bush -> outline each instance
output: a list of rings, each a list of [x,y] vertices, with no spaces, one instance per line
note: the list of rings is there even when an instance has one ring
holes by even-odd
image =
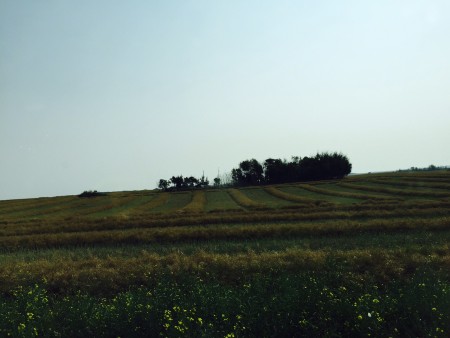
[[[87,191],[85,191],[79,195],[78,196],[78,197],[83,198],[89,198],[101,196],[106,196],[106,193],[99,192],[96,190],[93,191],[91,190]]]

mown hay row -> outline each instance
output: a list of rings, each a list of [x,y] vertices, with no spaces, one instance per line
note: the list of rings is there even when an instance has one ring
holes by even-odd
[[[213,190],[207,190],[206,193],[207,203],[205,207],[205,211],[212,213],[238,213],[244,211],[227,192],[226,190],[220,189]]]
[[[303,197],[285,192],[278,189],[274,187],[265,187],[264,190],[268,192],[270,194],[276,197],[289,201],[297,203],[306,204],[312,204],[316,201],[309,198]]]
[[[126,209],[128,204],[131,204],[143,197],[135,194],[117,195],[110,195],[91,198],[83,198],[73,197],[62,202],[52,204],[48,204],[45,208],[31,208],[27,211],[17,212],[16,214],[6,215],[5,219],[12,220],[22,218],[44,218],[48,219],[57,217],[61,218],[66,217],[104,217]]]
[[[397,200],[399,199],[393,197],[387,196],[383,196],[364,194],[360,194],[342,191],[336,191],[327,189],[319,188],[310,184],[302,184],[298,186],[306,190],[317,193],[322,194],[341,197],[345,197],[366,200]]]
[[[248,224],[290,221],[307,221],[311,222],[331,220],[383,218],[390,219],[397,217],[427,217],[450,216],[450,202],[425,202],[419,203],[379,203],[357,204],[352,206],[335,208],[331,207],[315,207],[303,209],[289,209],[264,211],[256,210],[251,213],[244,212],[196,214],[179,214],[155,217],[137,217],[121,218],[115,217],[100,219],[88,219],[82,218],[47,220],[36,220],[23,222],[0,224],[0,236],[14,236],[52,233],[97,231],[163,227],[181,227],[199,225],[230,224],[244,223]]]
[[[450,170],[446,172],[442,172],[435,174],[428,173],[424,172],[419,172],[415,173],[411,172],[408,173],[402,172],[374,173],[372,173],[357,175],[347,176],[344,180],[368,180],[381,178],[384,179],[408,179],[416,181],[427,180],[446,180],[450,181]]]
[[[228,282],[237,281],[255,274],[306,271],[325,271],[334,269],[337,263],[350,270],[356,275],[369,273],[383,280],[390,278],[394,279],[407,275],[416,268],[432,265],[436,268],[448,268],[450,261],[449,246],[437,246],[424,253],[420,248],[413,250],[394,249],[382,251],[375,249],[357,249],[345,251],[336,250],[330,251],[292,248],[282,251],[257,253],[250,251],[245,253],[229,254],[209,253],[201,250],[191,255],[175,252],[165,255],[160,255],[143,251],[138,256],[129,258],[112,257],[100,258],[95,256],[81,260],[67,259],[54,261],[40,260],[29,262],[8,262],[0,266],[0,293],[8,293],[20,286],[38,283],[56,293],[70,293],[81,289],[92,294],[105,294],[112,293],[135,286],[151,284],[157,282],[162,275],[167,274],[172,278],[185,278],[194,274],[207,278],[213,278]]]
[[[134,215],[140,214],[144,214],[150,212],[151,210],[161,206],[167,204],[170,198],[170,194],[167,192],[160,192],[152,199],[148,202],[144,204],[130,210],[130,213]]]
[[[178,227],[98,231],[14,236],[0,237],[0,249],[7,250],[19,250],[23,248],[49,248],[69,246],[134,244],[153,243],[167,243],[195,241],[267,238],[283,238],[295,236],[320,236],[324,235],[331,236],[364,232],[382,232],[416,230],[430,230],[437,231],[450,229],[450,217],[422,218],[407,218],[403,217],[395,219],[372,219],[367,221],[353,220],[339,220],[313,224],[302,222],[281,224],[275,223],[248,225],[191,226],[187,227]]]
[[[450,184],[446,183],[442,183],[428,182],[413,180],[410,181],[406,180],[379,179],[374,179],[370,182],[374,182],[387,185],[413,188],[424,189],[444,189],[450,192]]]
[[[99,197],[87,198],[77,198],[77,200],[67,204],[50,212],[49,210],[45,213],[41,214],[41,216],[46,216],[73,217],[84,217],[90,214],[105,211],[113,208],[121,204],[119,198],[113,198],[110,196],[97,196]]]
[[[19,208],[31,206],[39,204],[43,205],[48,203],[52,204],[62,202],[76,198],[78,196],[72,195],[66,195],[68,196],[52,197],[42,197],[22,199],[0,200],[0,210],[4,208]]]
[[[412,176],[411,175],[407,176],[397,176],[399,177],[393,176],[385,176],[381,178],[390,179],[398,179],[410,181],[415,182],[425,182],[444,183],[449,184],[450,182],[450,173],[449,175],[437,176],[423,176],[418,175]]]
[[[251,199],[242,192],[240,190],[234,189],[228,189],[227,191],[234,201],[241,206],[247,208],[265,208],[266,206],[265,204],[259,203]]]
[[[24,217],[40,213],[45,210],[46,211],[54,209],[58,209],[66,205],[75,203],[79,200],[78,197],[72,196],[68,196],[70,197],[55,198],[37,199],[29,200],[25,203],[17,203],[11,202],[2,204],[0,211],[0,217],[10,218],[19,217]]]
[[[134,202],[140,198],[139,196],[133,195],[127,195],[129,196],[113,197],[108,205],[105,205],[92,212],[86,213],[90,217],[98,217],[102,216],[104,217],[115,213],[118,211],[126,209],[129,204]]]
[[[357,190],[372,192],[385,193],[394,195],[415,196],[428,197],[439,198],[450,197],[450,193],[442,192],[438,191],[434,192],[421,191],[409,189],[399,189],[384,187],[382,186],[378,187],[374,186],[360,185],[349,183],[338,183],[339,186],[352,189]]]
[[[204,210],[204,208],[207,202],[205,192],[200,190],[193,192],[191,202],[181,209],[177,211],[179,212],[196,213],[205,211]]]
[[[174,278],[195,273],[212,273],[224,279],[238,277],[268,270],[272,267],[311,268],[323,264],[324,254],[320,253],[303,251],[298,253],[289,251],[283,254],[268,254],[256,255],[251,253],[230,256],[226,254],[221,255],[202,252],[189,256],[185,256],[181,253],[174,253],[162,256],[155,254],[144,252],[139,256],[134,258],[120,258],[116,257],[103,259],[97,257],[81,260],[69,260],[54,262],[43,260],[30,263],[24,262],[0,265],[0,292],[8,292],[20,285],[28,285],[45,281],[45,286],[55,292],[64,293],[81,289],[94,293],[110,293],[137,285],[146,285],[156,281],[161,274],[168,273]]]

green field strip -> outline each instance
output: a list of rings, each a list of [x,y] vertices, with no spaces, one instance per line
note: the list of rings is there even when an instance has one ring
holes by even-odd
[[[37,204],[33,207],[28,207],[27,209],[17,210],[8,214],[0,215],[10,219],[25,218],[33,218],[42,216],[46,216],[50,214],[58,212],[63,209],[68,205],[74,204],[78,201],[78,197],[74,196],[72,196],[65,198],[59,198],[52,203],[41,204]]]
[[[335,282],[335,271],[336,267],[352,272],[352,276],[357,277],[363,284],[363,292],[370,292],[363,277],[368,274],[380,273],[379,269],[401,271],[408,267],[427,267],[426,261],[430,261],[434,269],[444,269],[449,257],[448,253],[440,254],[445,246],[431,246],[426,254],[421,247],[406,251],[401,247],[388,250],[372,249],[336,250],[315,250],[299,247],[277,251],[236,253],[232,255],[198,251],[189,256],[181,252],[174,252],[164,255],[153,254],[144,250],[136,256],[128,258],[114,257],[101,259],[95,256],[78,259],[68,257],[64,260],[52,261],[41,260],[29,262],[17,262],[11,261],[1,267],[0,290],[6,301],[11,298],[11,291],[40,282],[45,279],[57,295],[79,295],[77,302],[86,305],[76,307],[83,311],[89,311],[95,302],[102,303],[106,301],[104,290],[115,293],[120,289],[126,290],[146,284],[149,278],[152,284],[159,283],[164,284],[171,280],[177,283],[193,276],[205,276],[204,271],[221,277],[225,287],[230,280],[235,286],[241,278],[247,283],[249,275],[256,277],[253,281],[260,285],[258,279],[270,277],[270,281],[257,298],[262,299],[273,294],[273,273],[294,272],[307,273],[307,277],[299,286],[307,290],[304,281],[311,278],[313,272],[331,274],[330,282]],[[445,279],[442,283],[425,290],[421,285],[408,295],[414,299],[417,293],[427,293],[431,302],[437,293],[436,299],[447,299],[449,289]],[[46,302],[39,302],[40,308],[47,310],[47,302],[52,304],[54,298],[48,302],[47,293],[27,293],[26,287],[21,300],[34,305],[32,296],[42,299],[44,294]],[[330,284],[319,285],[321,293],[317,292],[312,298],[311,307],[316,306],[318,301],[322,302],[325,294],[332,294],[331,290],[337,293],[337,289],[330,289]],[[362,311],[353,314],[366,313],[367,309],[376,309],[374,299],[378,302],[379,296],[367,293],[354,299],[361,299],[368,296],[368,301],[363,304]],[[379,275],[380,284],[369,286],[371,290],[378,290],[379,285],[384,288],[387,275]],[[128,301],[134,301],[130,296],[124,301],[112,303],[112,308],[124,306],[128,308]],[[221,283],[214,278],[214,286],[207,295],[211,296],[221,288]],[[82,302],[86,291],[99,297],[89,302]],[[173,296],[169,293],[170,302],[161,309],[175,309]],[[401,315],[407,317],[411,316],[411,309],[407,308]],[[391,305],[396,298],[385,298],[387,307]],[[340,306],[338,310],[353,308],[353,299],[345,308]],[[182,290],[191,297],[192,290],[188,287]],[[294,299],[297,304],[304,293],[299,293]],[[406,276],[408,273],[391,275],[392,281],[398,276]],[[129,313],[123,311],[124,322],[129,319]],[[79,313],[71,314],[77,325]],[[112,314],[113,324],[122,319],[115,316]],[[391,316],[397,322],[398,312],[393,312]],[[133,311],[140,312],[143,308],[132,306]],[[13,314],[24,316],[22,308]],[[154,297],[151,292],[149,305],[153,305]],[[200,280],[199,288],[209,281]],[[287,292],[283,297],[292,298],[291,292]],[[341,336],[332,330],[332,334],[324,336]],[[399,336],[410,336],[404,330]],[[429,302],[421,302],[427,307],[432,306]],[[68,314],[62,311],[59,320]],[[316,311],[311,313],[309,319],[317,315]],[[363,333],[355,335],[349,334],[343,336],[363,336]],[[161,289],[161,293],[171,291],[171,289]],[[344,298],[348,297],[349,293],[345,288]],[[198,307],[197,297],[192,307]],[[228,305],[235,305],[236,297]],[[272,316],[278,321],[277,311]],[[249,321],[249,326],[254,325],[254,321]],[[248,293],[239,293],[240,297],[244,296]],[[311,336],[322,336],[319,332]],[[359,285],[354,282],[345,285]],[[178,337],[183,335],[175,334],[170,336]],[[324,321],[332,321],[329,316]],[[318,321],[317,325],[322,325],[323,321]],[[400,293],[404,289],[395,289]],[[428,337],[425,333],[419,337]],[[434,325],[429,332],[434,332]],[[430,316],[435,315],[432,309]],[[436,289],[443,290],[440,294]],[[415,306],[418,302],[410,303]],[[259,306],[265,304],[257,302]],[[242,302],[248,301],[245,297]],[[20,335],[26,337],[33,335]],[[292,279],[292,274],[287,275]],[[342,285],[339,280],[337,285]],[[392,336],[385,334],[380,336]]]
[[[174,192],[169,194],[169,198],[166,203],[155,207],[151,209],[152,214],[153,213],[163,213],[174,212],[181,209],[185,206],[191,202],[192,197],[192,193],[190,192]]]
[[[120,198],[109,196],[100,196],[102,197],[87,198],[83,198],[83,200],[80,204],[76,206],[76,210],[72,208],[68,210],[67,209],[68,215],[75,216],[85,216],[96,213],[102,211],[108,210],[116,206],[120,205]]]
[[[48,212],[50,214],[74,203],[77,204],[77,201],[83,201],[77,196],[60,196],[62,197],[39,198],[35,199],[19,200],[0,201],[0,217],[4,215],[16,213],[22,214],[27,216],[38,215],[44,215]],[[109,197],[114,199],[124,197],[139,196],[143,193],[127,193],[121,192],[119,193],[115,192],[113,193],[107,193]]]
[[[286,191],[280,189],[280,187],[276,187],[270,186],[272,187],[265,187],[264,190],[271,195],[284,200],[295,203],[302,204],[312,204],[317,201],[304,196],[302,196],[298,194],[293,194]]]
[[[368,181],[368,184],[380,185],[384,185],[393,188],[401,189],[403,190],[408,189],[427,192],[435,192],[450,195],[450,183],[435,182],[423,181],[416,180],[416,181],[411,180],[395,179],[382,179],[380,180],[372,180]]]
[[[341,182],[335,182],[337,183],[325,184],[314,184],[313,186],[318,188],[330,190],[330,191],[339,193],[340,192],[353,194],[359,195],[359,199],[368,199],[372,198],[377,199],[395,199],[396,197],[391,194],[387,193],[379,192],[365,192],[358,188],[360,183],[352,182],[353,183]],[[361,184],[371,184],[366,181]],[[356,185],[356,188],[355,188],[351,185]],[[348,184],[350,186],[345,186]]]
[[[129,219],[118,218],[86,219],[67,219],[62,222],[57,219],[53,221],[46,220],[39,223],[35,222],[23,223],[0,224],[0,237],[15,236],[51,235],[67,233],[109,231],[124,231],[132,229],[189,227],[193,226],[232,225],[239,226],[244,224],[260,226],[264,224],[302,222],[302,224],[313,224],[334,222],[344,220],[362,220],[376,219],[382,217],[384,221],[396,219],[430,219],[450,216],[450,208],[444,204],[437,205],[428,203],[425,209],[419,208],[417,204],[405,203],[401,205],[395,205],[391,204],[378,205],[353,205],[336,212],[334,205],[330,210],[317,211],[312,208],[300,210],[270,209],[262,211],[257,209],[250,213],[246,212],[238,213],[234,212],[227,214],[207,213],[186,215],[181,213],[169,214],[152,219],[147,218]],[[362,210],[352,210],[355,206]]]
[[[108,196],[103,196],[91,198],[78,198],[79,201],[71,205],[67,205],[67,208],[63,209],[59,211],[59,215],[69,216],[85,216],[98,213],[110,211],[113,208],[120,206],[130,200],[135,198],[134,196],[122,197],[107,195]]]
[[[422,182],[439,183],[450,184],[450,179],[445,178],[441,178],[423,177],[414,178],[412,177],[399,177],[399,179],[401,179],[405,181],[418,182]],[[386,179],[390,179],[390,177],[386,177]]]
[[[291,238],[295,236],[338,236],[346,234],[357,234],[363,232],[381,232],[386,233],[402,231],[445,231],[450,230],[450,218],[446,217],[408,218],[403,217],[390,219],[383,218],[363,220],[330,220],[326,222],[316,222],[312,224],[308,222],[281,222],[257,224],[246,224],[172,227],[137,229],[94,231],[65,233],[12,236],[0,236],[0,249],[15,250],[22,248],[48,248],[66,246],[78,246],[98,244],[102,245],[151,243],[173,243],[177,242],[266,238]]]
[[[272,195],[266,191],[262,188],[252,189],[244,188],[239,190],[244,192],[248,197],[258,203],[260,203],[272,208],[276,208],[289,206],[293,206],[298,204]]]
[[[59,218],[76,217],[85,216],[91,213],[94,213],[102,210],[106,210],[115,204],[111,201],[117,199],[110,196],[99,196],[101,197],[87,198],[77,198],[69,203],[60,206],[60,208],[53,210],[41,215],[36,215],[40,218]]]
[[[11,213],[35,207],[37,203],[37,201],[31,202],[34,200],[31,200],[27,202],[23,201],[18,202],[8,201],[3,201],[0,205],[0,215],[7,213]]]
[[[138,205],[146,202],[146,198],[141,194],[143,193],[129,195],[125,193],[119,193],[114,194],[108,195],[109,199],[109,204],[105,202],[104,204],[98,206],[92,210],[84,211],[84,215],[91,217],[97,217],[104,212],[109,213],[109,211],[116,212],[112,209],[125,207],[125,209],[132,209],[132,207],[128,208],[127,204],[133,201],[137,198],[144,197],[142,201],[135,201]],[[164,209],[164,205],[161,203],[157,206],[162,206]]]
[[[422,181],[412,180],[377,179],[375,179],[370,181],[373,182],[393,186],[400,187],[415,188],[426,189],[432,191],[436,189],[447,191],[450,193],[450,183],[442,183]]]
[[[430,198],[441,198],[450,197],[450,192],[446,192],[441,190],[433,190],[421,188],[395,188],[386,184],[375,181],[370,181],[368,182],[342,183],[338,183],[339,186],[346,188],[378,193],[388,194],[396,196],[400,196],[406,198],[417,198],[421,197]]]
[[[152,214],[153,209],[163,206],[168,203],[168,202],[170,198],[170,193],[168,192],[159,192],[157,193],[149,196],[150,199],[145,203],[135,208],[130,211],[132,215],[142,215],[146,217],[150,217]]]
[[[377,249],[393,249],[402,248],[406,250],[419,250],[428,246],[443,247],[450,242],[450,230],[426,232],[419,230],[399,233],[357,233],[348,235],[344,234],[337,236],[323,236],[283,238],[261,238],[226,240],[213,240],[201,242],[174,242],[169,246],[164,243],[155,243],[150,246],[145,244],[117,244],[101,246],[58,248],[43,249],[38,251],[34,250],[24,250],[5,253],[0,252],[0,261],[6,264],[15,264],[23,262],[32,262],[42,260],[49,262],[55,262],[68,259],[81,260],[95,256],[102,259],[115,257],[124,258],[138,256],[144,251],[161,255],[165,255],[180,251],[186,254],[194,254],[200,250],[211,253],[227,253],[231,255],[239,253],[246,253],[250,250],[256,253],[265,252],[274,252],[291,248],[298,248],[330,251],[334,250]]]
[[[206,196],[205,192],[203,190],[193,191],[191,201],[181,209],[176,212],[180,212],[195,213],[203,212],[206,204],[207,203]]]
[[[125,199],[122,196],[121,200],[117,201],[117,205],[115,205],[111,208],[101,211],[89,214],[89,217],[105,217],[116,216],[127,217],[131,214],[133,209],[139,207],[144,204],[148,202],[151,197],[147,196],[137,195],[133,195]]]
[[[314,184],[316,185],[308,184],[303,184],[298,186],[306,190],[322,194],[341,197],[354,198],[368,200],[395,200],[395,198],[390,195],[378,193],[376,194],[362,194],[361,191],[356,190],[342,187],[338,186],[336,183],[329,183],[325,184]]]
[[[54,203],[58,200],[72,197],[74,196],[62,196],[60,197],[46,197],[26,199],[6,200],[0,201],[0,210],[11,210],[15,209],[19,210],[28,208],[37,205],[41,205],[49,203]]]
[[[212,190],[206,192],[207,203],[205,207],[206,212],[216,211],[237,210],[242,210],[241,206],[237,204],[233,198],[228,194],[226,190]]]
[[[57,217],[61,218],[64,217],[81,216],[89,214],[89,213],[107,209],[113,205],[111,201],[117,199],[110,196],[103,196],[91,198],[80,198],[76,196],[72,196],[72,198],[64,203],[59,204],[55,207],[46,209],[40,209],[30,210],[30,213],[20,215],[24,218],[30,217],[37,218]]]
[[[113,197],[108,195],[104,196],[100,196],[91,198],[78,198],[78,201],[73,204],[69,205],[65,208],[54,214],[54,216],[63,217],[74,217],[87,216],[91,214],[111,209],[112,208],[121,205],[124,198]]]
[[[256,201],[251,198],[245,193],[243,189],[228,189],[227,192],[234,201],[239,205],[245,208],[263,208],[267,207],[266,204],[260,203]],[[251,189],[247,189],[246,191],[250,190]]]
[[[359,203],[362,201],[361,199],[342,197],[326,195],[306,190],[298,186],[280,186],[279,189],[288,193],[296,195],[303,196],[310,199],[314,201],[323,201],[340,204],[350,204]]]
[[[375,173],[358,175],[352,175],[345,178],[344,181],[366,181],[382,179],[393,180],[406,180],[415,182],[426,181],[424,182],[450,183],[450,171],[446,172],[447,173],[436,175],[431,175],[423,172],[421,173],[378,173],[380,174]]]
[[[420,174],[414,175],[413,174],[407,175],[400,175],[396,176],[396,175],[389,176],[385,176],[382,178],[395,179],[409,180],[416,181],[426,181],[435,182],[450,183],[450,171],[449,174],[443,175],[423,175],[425,174],[419,175]]]
[[[75,196],[66,196],[62,197],[56,197],[41,199],[29,200],[26,204],[18,203],[5,203],[0,210],[0,217],[10,215],[17,214],[21,214],[25,215],[26,214],[32,212],[37,209],[44,209],[48,207],[50,208],[64,204],[75,199]]]

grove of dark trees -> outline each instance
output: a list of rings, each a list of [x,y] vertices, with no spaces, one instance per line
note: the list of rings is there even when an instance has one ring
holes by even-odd
[[[87,190],[89,191],[84,191],[84,192],[78,195],[78,197],[83,198],[91,198],[101,196],[105,196],[108,194],[101,192],[96,191],[98,190]]]
[[[231,174],[231,181],[226,182],[218,177],[214,179],[214,186],[246,186],[268,184],[275,184],[306,181],[332,179],[339,179],[345,177],[351,172],[352,166],[348,159],[345,155],[336,152],[332,153],[325,152],[316,154],[314,157],[292,157],[291,161],[270,158],[265,160],[261,165],[256,159],[245,160],[240,163],[238,168],[232,169]],[[178,191],[185,190],[200,189],[208,187],[209,183],[208,179],[203,176],[199,179],[192,177],[185,177],[181,176],[172,176],[169,180],[159,179],[158,188],[167,191]]]
[[[176,190],[177,191],[184,190],[199,189],[204,188],[209,186],[209,180],[203,176],[199,179],[191,176],[189,177],[184,177],[181,175],[179,176],[172,176],[169,180],[161,179],[159,180],[158,187],[159,188],[166,191]]]
[[[274,184],[294,182],[331,179],[339,179],[345,177],[351,172],[352,166],[347,157],[340,153],[319,153],[313,157],[292,157],[291,161],[270,158],[265,160],[263,164],[254,159],[242,161],[238,168],[232,169],[232,184],[238,186],[243,186],[265,184]]]

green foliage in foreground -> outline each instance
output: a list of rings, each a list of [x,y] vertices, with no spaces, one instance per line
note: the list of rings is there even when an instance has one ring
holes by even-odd
[[[382,337],[422,336],[444,337],[449,335],[450,311],[450,285],[435,272],[418,272],[409,279],[381,284],[370,279],[362,280],[343,272],[327,273],[301,273],[273,276],[263,275],[244,280],[234,285],[227,285],[211,280],[206,282],[197,277],[190,276],[178,281],[168,275],[152,288],[135,288],[108,298],[89,295],[80,291],[73,295],[59,296],[48,293],[44,287],[18,288],[0,303],[0,336],[29,337],[33,336],[80,337],[135,337],[139,336],[238,337],[338,336],[373,336]]]

